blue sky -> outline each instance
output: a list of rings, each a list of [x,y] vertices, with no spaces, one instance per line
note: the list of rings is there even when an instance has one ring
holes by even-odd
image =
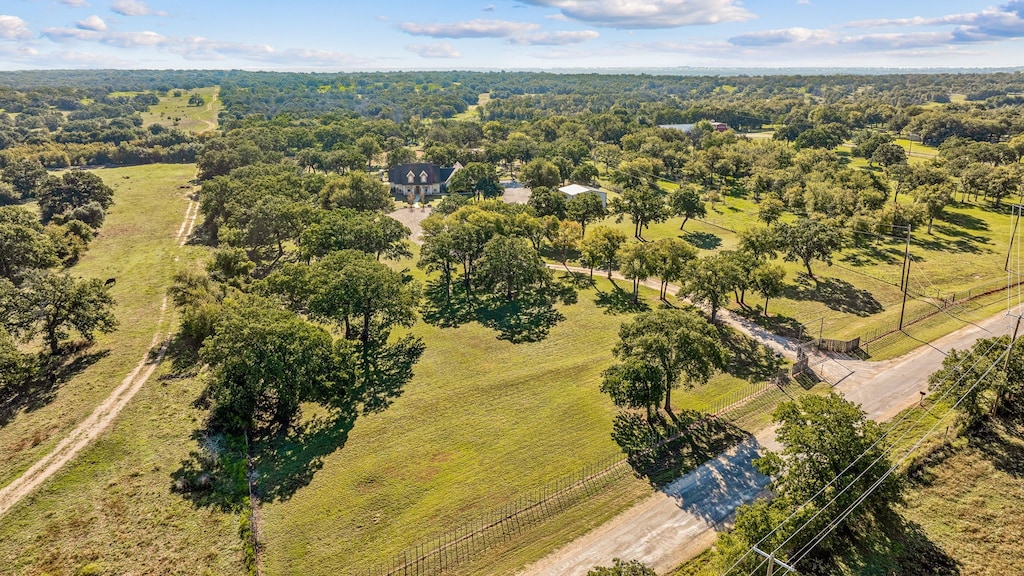
[[[3,0],[0,4],[0,69],[67,68],[232,68],[274,70],[319,70],[663,67],[668,66],[745,67],[987,67],[1024,66],[1024,1],[858,0],[427,0],[287,0]]]

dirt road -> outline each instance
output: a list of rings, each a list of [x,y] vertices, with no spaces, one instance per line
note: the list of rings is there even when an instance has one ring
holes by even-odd
[[[107,430],[114,422],[122,410],[141,389],[163,359],[169,342],[164,333],[164,318],[167,306],[167,297],[163,298],[157,332],[153,337],[149,349],[136,366],[95,410],[48,453],[12,482],[0,490],[0,518],[13,507],[69,462],[82,450]],[[198,202],[190,201],[183,221],[175,236],[178,247],[183,246],[191,233],[198,215]]]

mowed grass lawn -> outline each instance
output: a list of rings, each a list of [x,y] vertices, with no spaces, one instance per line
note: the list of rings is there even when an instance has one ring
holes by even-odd
[[[196,380],[168,378],[166,363],[151,378],[105,434],[39,489],[0,520],[0,574],[237,574],[241,572],[237,519],[211,510],[198,510],[171,490],[171,474],[193,446],[190,435],[203,415],[190,405],[202,388]],[[100,234],[85,257],[71,272],[85,277],[118,278],[113,290],[120,329],[110,335],[100,335],[88,352],[106,354],[57,389],[49,402],[21,414],[0,430],[1,471],[4,485],[54,446],[117,386],[144,356],[157,329],[166,334],[174,330],[174,312],[171,307],[160,323],[160,307],[174,270],[190,264],[205,252],[201,247],[178,247],[175,237],[184,218],[195,165],[153,165],[97,171],[115,190],[115,203]]]
[[[149,111],[142,114],[144,125],[160,124],[169,128],[175,127],[187,132],[202,133],[216,128],[221,103],[218,97],[219,93],[219,87],[207,87],[190,90],[181,90],[181,96],[174,96],[175,90],[171,90],[167,96],[160,96],[160,103],[151,107]],[[188,106],[189,97],[196,93],[200,94],[207,102],[202,106]]]
[[[412,331],[424,339],[427,348],[406,391],[385,413],[359,418],[344,447],[327,456],[310,484],[285,501],[265,502],[262,509],[265,574],[351,574],[489,513],[542,486],[564,478],[590,465],[621,453],[610,437],[615,408],[599,388],[601,371],[610,364],[619,326],[629,314],[612,314],[595,304],[595,290],[580,290],[577,304],[558,307],[566,317],[542,342],[514,344],[496,338],[496,332],[475,323],[444,329],[420,323]],[[743,380],[720,374],[703,393],[710,397],[747,385]],[[589,528],[581,524],[579,533],[562,533],[522,559],[536,558]],[[673,398],[678,406],[700,403],[691,396],[677,391]],[[652,307],[656,306],[656,292],[644,290],[644,296]],[[615,505],[624,509],[636,499],[617,500]],[[636,493],[632,477],[622,487]],[[598,286],[607,293],[612,286],[603,279]]]
[[[787,270],[785,295],[769,302],[768,311],[774,318],[770,325],[804,326],[804,331],[815,337],[820,333],[826,338],[848,339],[859,336],[866,338],[890,329],[898,323],[902,301],[900,279],[905,239],[859,236],[862,245],[848,247],[834,257],[832,267],[818,260],[811,264],[817,280],[811,280],[800,262],[776,261]],[[934,309],[938,301],[956,292],[957,298],[1005,285],[1006,273],[1003,268],[1013,220],[1005,206],[997,210],[983,199],[976,203],[951,203],[943,217],[935,220],[931,235],[923,225],[913,232],[911,246],[912,264],[909,290],[914,297],[908,299],[906,317],[912,320]],[[709,205],[707,218],[697,221],[691,219],[680,232],[681,217],[672,218],[663,223],[653,224],[643,234],[646,240],[674,237],[683,237],[698,247],[702,255],[739,248],[737,232],[757,224],[756,216],[757,204],[747,197],[731,195],[713,206]],[[611,216],[602,223],[615,227],[631,238],[634,228],[628,217],[617,223]],[[929,331],[935,338],[965,325],[946,315],[948,321],[941,329]],[[763,298],[748,291],[746,302],[757,310],[764,306]],[[900,195],[899,202],[912,202],[908,195]],[[952,315],[962,315],[958,309],[951,309]],[[880,358],[886,357],[884,350],[879,350]],[[734,302],[729,308],[741,310]]]

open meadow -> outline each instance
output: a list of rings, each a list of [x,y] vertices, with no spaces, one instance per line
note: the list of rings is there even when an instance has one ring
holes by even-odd
[[[160,102],[152,107],[142,115],[145,126],[159,124],[169,128],[177,128],[184,131],[198,134],[211,131],[217,127],[218,114],[222,104],[218,98],[220,87],[206,87],[192,90],[172,90],[166,95],[160,96]],[[199,95],[204,99],[205,103],[199,106],[189,104],[189,98],[193,95]]]
[[[132,369],[150,348],[153,335],[162,325],[161,307],[174,270],[174,258],[185,260],[197,249],[190,247],[179,248],[176,237],[186,214],[195,170],[194,165],[150,165],[140,167],[105,169],[96,171],[114,190],[115,203],[109,211],[105,225],[80,261],[69,270],[72,274],[86,278],[115,279],[111,292],[116,301],[115,312],[120,326],[114,333],[98,335],[94,344],[73,358],[57,382],[50,386],[40,386],[19,404],[23,407],[6,418],[0,427],[0,450],[5,456],[0,464],[0,486],[4,486],[50,449],[94,408]]]
[[[770,299],[767,319],[762,315],[764,302],[756,293],[747,295],[748,309],[733,303],[728,307],[784,335],[848,339],[860,336],[863,342],[889,332],[898,326],[903,297],[900,281],[906,238],[852,233],[853,244],[835,255],[831,266],[817,260],[812,266],[816,279],[809,279],[801,263],[776,261],[786,269],[786,286],[781,297]],[[930,235],[924,227],[913,230],[910,247],[911,267],[905,318],[907,324],[937,310],[944,301],[958,302],[1006,287],[1005,263],[1014,219],[1005,205],[996,210],[987,201],[952,203],[934,224]],[[757,204],[738,193],[726,195],[721,202],[709,206],[706,218],[689,221],[681,231],[679,217],[651,225],[642,235],[649,241],[672,237],[683,238],[698,248],[702,255],[722,250],[738,249],[738,232],[759,224],[756,218]],[[925,321],[929,327],[926,331],[911,323],[906,332],[925,342],[998,311],[998,306],[990,306],[1006,296],[1005,290],[970,302],[955,304]],[[897,357],[922,343],[910,337],[903,339],[889,337],[868,351],[874,360]],[[618,223],[610,216],[604,223],[632,236],[632,225],[627,217]],[[912,201],[903,194],[899,202]]]

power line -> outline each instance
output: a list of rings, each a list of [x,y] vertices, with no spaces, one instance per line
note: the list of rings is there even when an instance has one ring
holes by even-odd
[[[755,546],[759,546],[780,529],[790,520],[796,516],[802,509],[823,493],[844,474],[871,450],[884,440],[905,420],[910,417],[910,412],[905,412],[896,422],[892,423],[888,429],[871,445],[846,466],[840,473],[819,489],[819,491],[799,506],[784,520],[768,534],[763,537]],[[976,353],[972,351],[972,353],[964,356],[949,374],[952,374],[968,361]],[[728,574],[744,559],[751,553],[749,549],[745,554],[738,559],[731,567],[724,572],[723,576]],[[996,346],[994,342],[982,357],[978,357],[978,362]],[[958,379],[957,383],[966,377],[966,373]],[[944,395],[953,388],[949,387]],[[951,376],[947,376],[944,380],[948,380]],[[972,367],[976,366],[977,362]]]
[[[1012,338],[1007,347],[989,367],[946,413],[942,418],[938,418],[933,426],[895,463],[870,487],[837,518],[825,526],[811,542],[803,547],[792,562],[794,566],[799,562],[816,546],[822,542],[843,521],[898,468],[901,463],[911,456],[930,434],[934,432],[943,418],[953,412],[963,401],[988,375],[1000,360],[1009,353],[1014,342]]]
[[[906,438],[915,427],[922,422],[928,413],[923,411],[912,426],[905,428],[901,434],[852,480],[813,515],[808,519],[773,551],[776,553],[808,526],[829,507],[851,488],[871,469],[891,452],[894,451],[899,442]],[[999,342],[994,340],[984,354],[978,357],[975,363],[971,367],[972,371],[996,346]],[[941,402],[956,386],[948,387],[935,402]],[[859,456],[855,463],[865,454],[876,446],[876,442]],[[965,372],[957,381],[957,384],[964,379],[969,372]],[[891,426],[889,430],[895,429],[902,420]],[[994,361],[988,368],[989,371],[998,361]],[[848,470],[848,466],[840,476]]]

